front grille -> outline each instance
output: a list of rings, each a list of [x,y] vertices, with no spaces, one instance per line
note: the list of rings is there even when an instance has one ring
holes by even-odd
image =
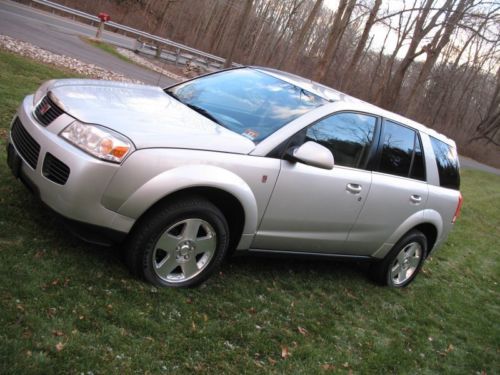
[[[18,117],[15,118],[11,131],[11,136],[14,144],[16,148],[26,162],[34,169],[36,169],[38,159],[40,150],[40,146],[31,136],[24,127]]]
[[[64,163],[48,152],[45,157],[43,165],[42,170],[43,175],[50,180],[58,184],[63,185],[67,182],[70,172],[70,168]]]
[[[57,106],[50,98],[47,94],[40,102],[36,107],[34,112],[35,116],[40,123],[45,126],[49,125],[52,122],[61,115],[63,114],[62,109]]]

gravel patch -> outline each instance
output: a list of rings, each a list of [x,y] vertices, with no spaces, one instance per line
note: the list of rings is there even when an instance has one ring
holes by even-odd
[[[131,79],[117,73],[113,72],[92,64],[85,63],[79,60],[63,55],[53,53],[26,42],[15,39],[5,35],[0,35],[0,49],[6,50],[32,59],[44,63],[69,70],[78,74],[87,76],[91,78],[107,80],[111,80],[130,83],[143,83],[143,82]]]

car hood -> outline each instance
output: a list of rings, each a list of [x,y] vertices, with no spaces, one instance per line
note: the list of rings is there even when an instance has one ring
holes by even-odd
[[[166,94],[158,87],[107,81],[87,80],[56,80],[47,89],[53,98],[62,108],[66,113],[82,122],[101,125],[117,131],[132,140],[137,148],[177,148],[209,150],[234,153],[247,154],[255,148],[255,144],[248,139],[217,124]]]

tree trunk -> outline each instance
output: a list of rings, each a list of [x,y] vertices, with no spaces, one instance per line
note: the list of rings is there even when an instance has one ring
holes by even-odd
[[[325,78],[329,68],[334,58],[343,35],[350,19],[353,10],[357,0],[340,0],[339,6],[329,33],[327,45],[322,57],[319,62],[316,70],[312,78],[317,81],[321,81]]]
[[[225,61],[224,68],[228,68],[232,65],[232,61],[235,50],[241,39],[250,15],[252,8],[253,0],[246,0],[245,7],[243,12],[242,19],[233,38],[233,42],[231,46],[230,51]]]
[[[349,68],[343,77],[343,81],[341,87],[343,89],[351,86],[352,80],[355,75],[357,71],[357,66],[360,59],[364,50],[372,27],[375,22],[376,17],[380,7],[382,0],[376,0],[370,12],[370,14],[366,23],[362,34],[358,43],[355,51],[348,66]]]
[[[279,64],[280,69],[282,67],[289,68],[295,64],[296,64],[299,54],[303,53],[302,49],[305,43],[306,38],[312,27],[312,25],[317,15],[323,4],[323,0],[316,0],[314,5],[305,22],[301,28],[299,34],[289,55],[286,59]]]

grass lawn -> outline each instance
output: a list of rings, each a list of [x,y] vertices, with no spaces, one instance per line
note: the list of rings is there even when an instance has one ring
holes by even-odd
[[[500,218],[500,177],[475,171],[464,171],[462,189],[465,200],[462,215],[447,243],[424,267],[424,271],[410,288],[399,290],[378,287],[367,279],[364,265],[319,261],[298,261],[243,257],[230,260],[218,274],[201,287],[189,290],[157,289],[131,277],[123,264],[120,247],[109,249],[85,244],[69,235],[55,218],[11,176],[6,164],[5,145],[8,123],[22,97],[31,92],[44,80],[67,74],[0,51],[0,220],[0,373],[193,373],[381,373],[412,374],[416,373],[491,374],[500,373],[500,290],[499,286]]]
[[[98,48],[126,62],[137,65],[135,62],[123,55],[118,52],[115,46],[105,42],[101,41],[98,40],[94,38],[84,37],[83,36],[79,38],[86,43]]]

